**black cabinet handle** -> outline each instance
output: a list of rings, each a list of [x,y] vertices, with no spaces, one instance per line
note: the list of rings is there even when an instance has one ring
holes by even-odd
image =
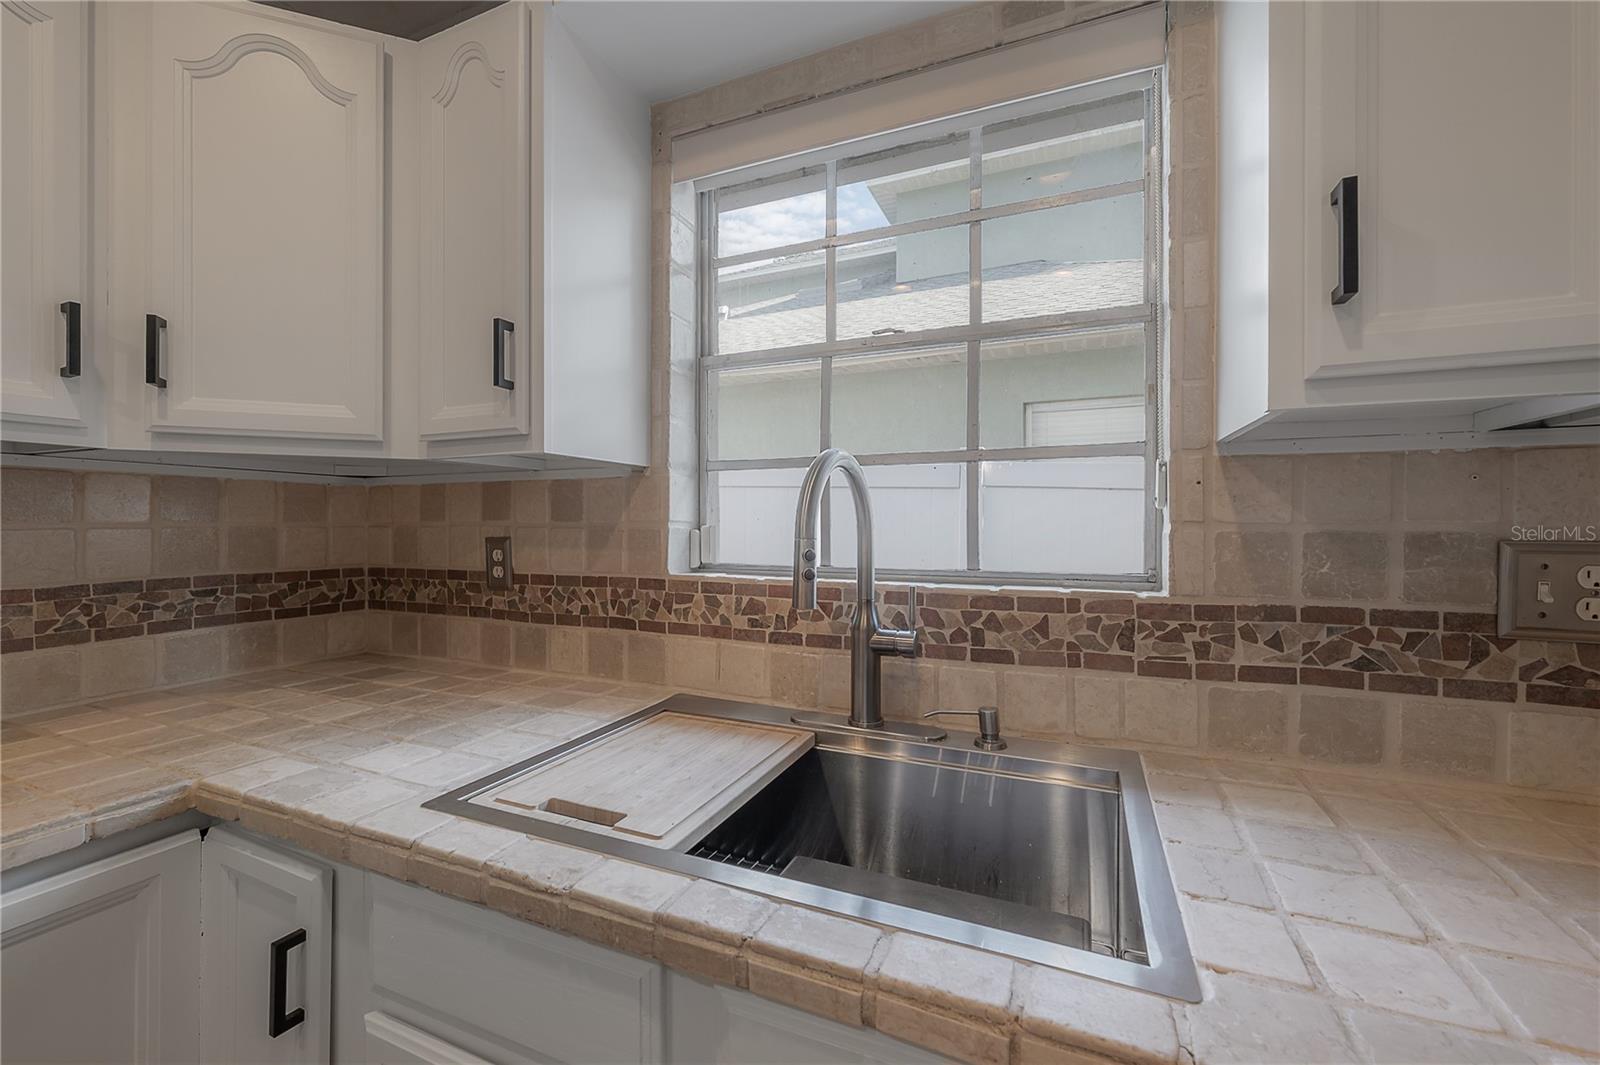
[[[270,979],[269,1034],[271,1038],[277,1038],[305,1021],[305,1009],[299,1006],[291,1012],[285,1012],[287,988],[287,955],[290,950],[305,943],[307,939],[306,929],[300,928],[274,941],[270,947]]]
[[[147,384],[163,389],[167,388],[167,380],[160,374],[161,366],[161,339],[167,328],[167,321],[159,315],[147,314],[145,334],[145,380]]]
[[[59,309],[66,317],[66,364],[60,368],[60,376],[64,378],[73,378],[81,376],[82,337],[81,332],[81,304],[77,301],[67,301],[60,304]]]
[[[510,390],[515,389],[515,382],[506,374],[507,339],[514,331],[514,325],[510,320],[494,317],[492,382],[494,387]]]
[[[1338,272],[1337,283],[1331,293],[1331,301],[1334,306],[1344,304],[1359,293],[1359,222],[1357,176],[1349,176],[1341,179],[1330,192],[1330,204],[1335,212],[1338,235]]]

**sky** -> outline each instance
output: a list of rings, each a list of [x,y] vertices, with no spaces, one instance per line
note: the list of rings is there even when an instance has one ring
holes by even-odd
[[[825,193],[818,191],[722,213],[718,221],[718,255],[729,256],[818,239],[825,234]],[[838,233],[851,233],[887,225],[888,221],[864,183],[842,186],[838,191]]]

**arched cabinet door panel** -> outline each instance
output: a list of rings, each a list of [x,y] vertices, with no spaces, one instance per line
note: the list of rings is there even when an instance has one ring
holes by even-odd
[[[384,55],[379,41],[276,17],[252,5],[154,4],[151,8],[148,303],[144,325],[148,416],[153,431],[377,440],[382,430],[383,360]]]
[[[4,0],[0,7],[0,173],[0,250],[0,409],[7,438],[58,439],[95,443],[95,439],[50,435],[89,428],[92,398],[98,393],[100,367],[93,357],[89,260],[89,4],[59,0]]]
[[[437,439],[528,433],[531,396],[539,389],[531,369],[541,333],[530,309],[530,57],[532,29],[528,5],[508,3],[428,38],[420,45],[422,141],[421,435]]]

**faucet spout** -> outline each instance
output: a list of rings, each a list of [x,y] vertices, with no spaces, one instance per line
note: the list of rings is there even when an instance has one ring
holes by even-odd
[[[861,466],[852,455],[839,449],[826,449],[813,460],[802,483],[796,515],[792,583],[792,600],[795,611],[816,609],[822,500],[832,473],[841,471],[850,489],[855,511],[857,538],[856,551],[855,608],[851,623],[851,653],[852,697],[850,725],[860,728],[882,728],[880,656],[889,653],[915,657],[917,646],[914,591],[908,598],[908,627],[905,631],[882,626],[876,609],[872,519],[869,490]]]

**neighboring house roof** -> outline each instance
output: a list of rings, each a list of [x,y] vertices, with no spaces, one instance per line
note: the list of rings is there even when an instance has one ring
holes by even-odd
[[[1138,259],[1071,263],[1036,261],[995,268],[985,272],[981,289],[985,320],[996,321],[1133,304],[1143,302],[1144,262]],[[876,330],[916,331],[967,324],[969,317],[968,275],[964,272],[907,282],[896,282],[891,269],[841,286],[837,290],[837,334],[841,339],[871,335]],[[825,313],[823,288],[819,285],[778,297],[733,308],[718,323],[718,351],[725,353],[763,350],[817,343],[824,339]]]

